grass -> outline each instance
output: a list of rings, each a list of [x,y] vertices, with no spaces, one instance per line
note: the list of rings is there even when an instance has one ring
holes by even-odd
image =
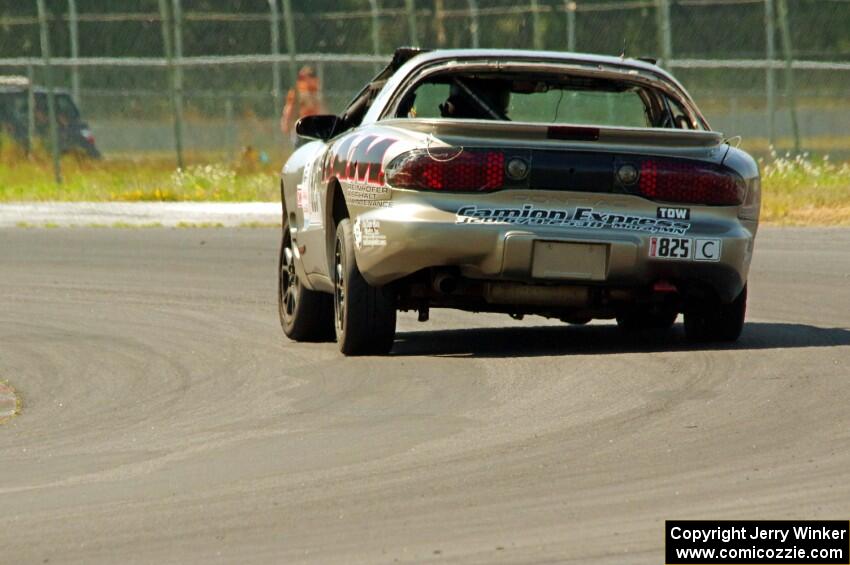
[[[773,151],[770,157],[761,163],[763,195],[762,212],[762,220],[768,223],[805,226],[810,225],[850,225],[850,163],[832,163],[828,157],[816,160],[809,159],[807,155],[792,157],[788,155],[780,157]]]
[[[255,152],[246,152],[233,163],[208,163],[202,155],[188,155],[186,169],[175,170],[173,159],[151,158],[142,160],[120,159],[95,161],[72,155],[64,156],[61,164],[63,179],[61,186],[55,183],[51,159],[41,150],[28,157],[10,143],[0,141],[0,202],[29,201],[266,201],[279,200],[278,166],[260,163]]]
[[[804,140],[806,150],[819,155],[825,155],[834,154],[847,155],[850,150],[850,136],[819,136],[815,137],[808,137]],[[761,155],[774,154],[775,147],[790,148],[794,147],[794,140],[790,137],[782,137],[775,139],[773,145],[767,137],[748,137],[742,140],[741,147],[751,153]]]
[[[249,152],[234,162],[207,163],[203,155],[190,156],[188,166],[183,170],[175,170],[172,160],[160,157],[137,161],[126,159],[91,161],[68,156],[63,159],[64,185],[55,185],[50,160],[41,151],[29,157],[18,152],[7,143],[0,145],[0,202],[31,201],[277,201],[279,197],[277,166],[260,163],[256,155]],[[811,159],[806,155],[794,157],[787,155],[781,156],[772,151],[766,159],[761,160],[763,197],[762,218],[764,222],[782,225],[850,226],[850,163],[834,163],[828,158]]]

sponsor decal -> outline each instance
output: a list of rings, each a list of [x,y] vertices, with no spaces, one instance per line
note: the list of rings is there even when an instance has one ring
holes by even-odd
[[[536,208],[530,204],[526,204],[521,207],[483,208],[475,205],[463,206],[456,213],[456,223],[468,223],[472,224],[491,223],[520,225],[594,229],[611,229],[675,235],[684,235],[691,227],[690,223],[686,222],[615,213],[597,212],[588,207],[578,207],[573,210]]]
[[[681,207],[657,207],[657,218],[661,219],[684,220],[690,220],[690,209]]]
[[[381,233],[381,226],[379,220],[371,219],[365,219],[357,218],[354,223],[353,228],[353,233],[355,242],[355,246],[359,249],[366,247],[381,247],[387,245],[386,235]]]
[[[358,217],[354,222],[352,229],[354,240],[355,247],[359,249],[362,248],[362,230],[361,221]]]
[[[722,243],[721,239],[684,238],[660,236],[650,237],[648,256],[655,259],[676,260],[688,260],[717,262],[721,259]]]
[[[349,205],[357,205],[369,207],[385,207],[391,204],[390,200],[391,194],[389,187],[382,185],[370,184],[365,182],[349,181],[339,181],[342,187],[346,196],[346,200]]]

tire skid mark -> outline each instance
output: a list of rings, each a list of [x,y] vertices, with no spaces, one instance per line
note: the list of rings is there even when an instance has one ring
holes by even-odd
[[[293,434],[303,431],[298,429],[274,429],[270,430],[256,430],[235,434],[222,434],[221,438],[217,440],[206,439],[198,442],[194,445],[182,445],[178,449],[162,455],[136,462],[128,463],[103,470],[79,475],[75,475],[60,479],[43,483],[22,485],[0,489],[0,495],[4,495],[47,488],[64,487],[85,484],[124,480],[153,473],[161,470],[172,463],[191,459],[206,451],[217,449],[225,449],[231,446],[247,440],[264,439]]]

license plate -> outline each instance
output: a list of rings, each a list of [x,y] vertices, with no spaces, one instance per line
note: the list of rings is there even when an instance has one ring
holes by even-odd
[[[607,276],[608,246],[604,244],[595,244],[563,242],[535,241],[534,246],[532,272],[533,278],[552,279],[592,280],[598,281],[605,280]]]

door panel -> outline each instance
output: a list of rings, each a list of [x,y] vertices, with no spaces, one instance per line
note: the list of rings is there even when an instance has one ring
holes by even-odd
[[[299,248],[301,261],[306,274],[318,273],[326,275],[328,270],[325,245],[324,206],[326,191],[322,178],[321,164],[326,148],[325,144],[315,140],[299,148],[288,161],[284,174],[284,181],[287,188],[287,209],[295,214],[295,226],[294,240]]]

